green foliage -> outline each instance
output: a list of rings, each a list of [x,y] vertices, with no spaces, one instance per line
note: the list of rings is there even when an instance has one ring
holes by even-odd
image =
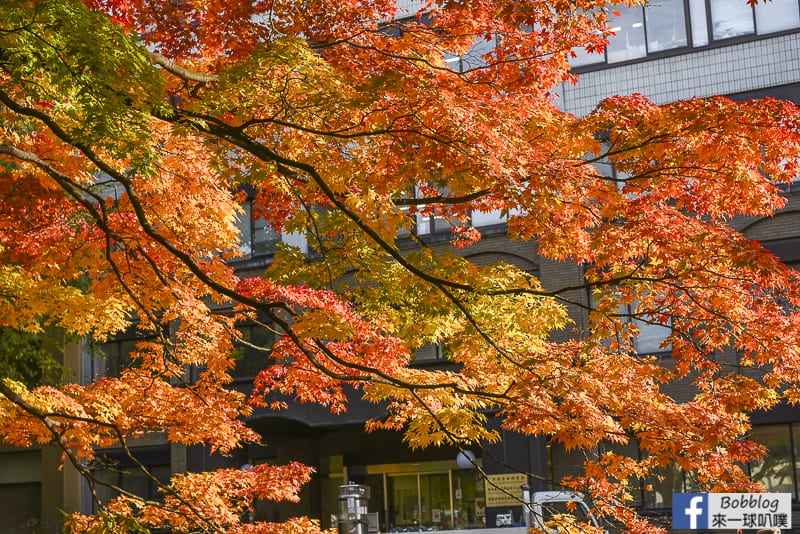
[[[58,383],[62,380],[64,369],[59,358],[63,352],[63,337],[56,332],[31,333],[13,329],[8,327],[2,327],[0,331],[0,376],[21,382],[30,388],[41,385]]]
[[[74,137],[89,145],[100,146],[118,155],[141,152],[143,139],[149,137],[148,125],[138,110],[168,110],[163,91],[158,90],[163,82],[160,72],[152,66],[147,54],[136,38],[98,13],[89,10],[83,2],[74,0],[42,0],[33,11],[28,2],[0,2],[0,47],[5,70],[21,81],[30,99],[27,105],[49,110]],[[114,51],[106,54],[98,54],[98,50]]]

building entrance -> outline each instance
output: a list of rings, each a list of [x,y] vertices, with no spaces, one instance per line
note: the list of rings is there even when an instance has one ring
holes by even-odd
[[[378,511],[380,530],[386,532],[408,532],[476,528],[485,527],[485,493],[483,480],[479,477],[476,469],[460,469],[454,460],[415,463],[363,466],[348,469],[352,481],[370,487],[371,495],[369,506],[370,511]]]

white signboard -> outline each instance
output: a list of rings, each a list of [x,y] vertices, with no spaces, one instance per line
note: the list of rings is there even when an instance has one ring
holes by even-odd
[[[521,504],[522,492],[521,485],[527,483],[527,475],[520,473],[512,473],[510,474],[493,474],[487,475],[487,479],[485,493],[487,507],[511,506],[517,506]]]
[[[673,529],[767,529],[772,528],[791,529],[791,493],[682,493],[673,495]]]

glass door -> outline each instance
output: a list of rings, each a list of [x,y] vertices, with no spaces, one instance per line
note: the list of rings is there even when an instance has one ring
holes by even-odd
[[[426,528],[434,528],[438,530],[452,529],[454,525],[452,519],[452,506],[450,498],[450,480],[449,473],[419,474],[420,486],[421,516],[422,526]]]
[[[452,470],[454,518],[453,528],[485,528],[485,496],[483,482],[477,475],[475,470]]]
[[[420,505],[418,481],[417,473],[407,475],[388,475],[389,523],[390,530],[395,529],[402,532],[407,529],[420,527]]]
[[[395,475],[389,474],[387,478],[389,521],[390,531],[442,530],[454,528],[455,524],[451,497],[450,472],[442,473],[422,473]]]
[[[485,503],[484,484],[476,469],[458,469],[456,461],[432,461],[428,462],[376,465],[351,468],[350,479],[357,483],[369,485],[372,493],[369,505],[370,512],[379,512],[381,531],[391,533],[399,533],[485,527]]]

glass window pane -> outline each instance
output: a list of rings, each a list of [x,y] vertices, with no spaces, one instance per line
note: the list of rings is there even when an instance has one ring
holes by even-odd
[[[438,233],[449,232],[452,226],[449,220],[443,217],[437,216],[432,217],[433,232]]]
[[[555,501],[547,502],[542,505],[542,520],[545,525],[551,526],[559,524],[564,520],[559,519],[559,516],[563,516],[574,517],[578,522],[590,523],[589,514],[589,510],[583,506],[580,505],[573,507],[565,501],[561,502]],[[556,528],[551,528],[550,531],[556,531]],[[553,521],[552,525],[547,524]]]
[[[96,487],[98,497],[102,503],[108,503],[112,498],[116,496],[116,492],[107,486],[112,485],[118,486],[120,484],[119,479],[120,475],[118,470],[109,470],[103,469],[101,470],[96,470],[92,473],[99,483]]]
[[[711,13],[713,38],[716,40],[754,33],[754,24],[752,8],[743,0],[711,0]]]
[[[669,346],[662,348],[661,344],[666,338],[672,334],[671,328],[656,324],[651,324],[634,318],[634,322],[639,329],[639,332],[635,340],[636,350],[641,354],[650,354],[662,352],[666,352],[670,350]]]
[[[150,498],[150,481],[142,470],[137,467],[130,467],[123,470],[121,478],[121,487],[125,490],[139,496],[146,498]]]
[[[453,479],[453,486],[454,528],[458,529],[485,528],[485,499],[483,483],[481,478],[475,476],[476,471],[469,469],[452,471]]]
[[[236,224],[241,233],[241,239],[240,250],[245,257],[249,257],[253,254],[252,241],[251,208],[250,202],[246,202],[242,207],[244,211],[238,215],[236,220]]]
[[[137,340],[126,340],[119,342],[119,356],[116,363],[115,376],[118,376],[124,368],[133,366],[135,363],[131,357],[131,353],[135,351],[136,349]]]
[[[236,224],[241,234],[241,238],[240,249],[244,257],[251,257],[255,255],[271,254],[275,252],[278,244],[281,242],[281,236],[262,218],[253,219],[252,201],[247,201],[242,205],[243,211],[237,218]]]
[[[367,508],[370,513],[378,513],[378,532],[386,532],[386,515],[385,508],[383,474],[372,474],[370,475],[364,475],[361,480],[357,480],[358,483],[363,484],[369,487],[369,495],[367,503]]]
[[[657,0],[645,9],[648,52],[654,52],[687,46],[686,24],[683,0]]]
[[[162,465],[158,466],[149,466],[149,469],[152,475],[161,483],[165,485],[169,485],[172,475],[172,470],[170,465]],[[157,500],[159,501],[163,499],[163,493],[158,489],[158,485],[151,481],[150,484],[150,492],[148,497],[152,500]]]
[[[234,373],[234,377],[252,377],[256,375],[269,364],[267,353],[256,349],[246,344],[240,344],[237,348],[235,353],[236,357],[236,363]],[[262,327],[253,325],[240,327],[240,331],[244,340],[248,343],[259,347],[270,348],[274,343],[274,333],[267,329]]]
[[[263,219],[255,219],[253,222],[252,246],[254,255],[265,254],[271,254],[275,252],[278,244],[281,242],[281,236]]]
[[[450,232],[452,226],[449,220],[442,216],[444,210],[441,209],[440,205],[434,205],[434,212],[430,219],[430,226],[431,224],[430,233],[437,233]],[[439,192],[444,196],[448,196],[450,192],[448,187],[438,187]]]
[[[800,484],[800,424],[794,423],[792,426],[792,435],[794,447],[793,450],[792,462],[794,467],[795,483],[792,491],[794,500],[798,499],[798,484]]]
[[[413,361],[417,362],[428,361],[435,361],[441,359],[442,355],[441,346],[438,344],[425,344],[414,352],[413,357]]]
[[[400,226],[397,231],[397,238],[404,238],[409,237],[412,233],[404,226]],[[411,208],[404,206],[399,208],[406,217],[410,217],[409,212]]]
[[[390,518],[389,517],[390,528],[419,527],[419,500],[417,474],[407,475],[389,476],[387,480],[388,490]]]
[[[573,67],[595,64],[605,62],[604,54],[600,53],[592,53],[588,52],[582,47],[576,47],[572,50],[575,55],[576,56],[569,59],[569,64]]]
[[[652,473],[652,475],[645,480],[644,489],[644,508],[671,508],[672,504],[672,497],[673,493],[679,493],[683,492],[683,473],[674,466],[658,469]]]
[[[476,227],[485,226],[496,224],[504,223],[507,217],[503,214],[501,210],[494,210],[489,212],[477,211],[472,211],[472,225]]]
[[[449,477],[448,473],[438,473],[434,474],[420,474],[420,494],[422,507],[421,520],[421,527],[424,529],[430,529],[441,530],[453,528],[451,520],[451,510]]]
[[[417,233],[421,235],[427,234],[431,233],[431,217],[417,214]]]
[[[469,52],[461,56],[458,66],[462,72],[468,70],[486,66],[486,62],[483,56],[492,52],[496,46],[496,42],[494,37],[487,39],[478,38],[475,44]]]
[[[707,14],[705,0],[689,0],[690,17],[692,37],[692,45],[696,47],[708,45],[709,41],[707,22]]]
[[[136,340],[122,340],[120,341],[114,341],[100,345],[95,355],[93,364],[94,368],[94,379],[103,376],[119,377],[123,369],[132,365],[130,353],[134,351],[136,347]]]
[[[601,456],[607,453],[611,453],[638,461],[642,458],[638,442],[633,439],[626,443],[616,443],[609,441],[605,441],[600,444],[598,448],[598,454]],[[642,479],[632,477],[629,481],[633,506],[642,506]],[[585,518],[578,517],[585,522]],[[560,509],[558,513],[564,513]],[[575,514],[577,517],[577,510]]]
[[[772,0],[768,2],[759,2],[755,7],[757,30],[759,34],[763,34],[785,30],[800,27],[800,8],[797,0]]]
[[[610,37],[607,49],[608,63],[620,62],[645,57],[646,53],[643,13],[643,8],[637,6],[630,8],[619,6],[614,7],[620,13],[619,17],[613,17],[609,20],[609,24],[616,35]]]
[[[751,464],[751,477],[754,481],[762,483],[768,492],[783,492],[794,493],[793,469],[790,445],[790,428],[788,424],[756,426],[751,430],[751,439],[767,447],[769,451],[766,457],[760,462]]]

